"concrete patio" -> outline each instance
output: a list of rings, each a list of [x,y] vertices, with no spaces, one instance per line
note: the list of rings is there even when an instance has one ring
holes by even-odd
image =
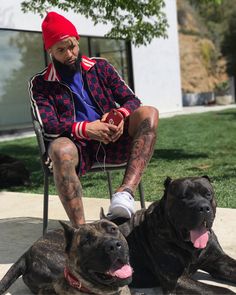
[[[19,193],[5,192],[0,192],[0,201],[1,205],[0,210],[0,278],[4,275],[7,270],[23,253],[31,244],[41,236],[42,232],[42,206],[43,202],[42,195],[36,195]],[[236,210],[219,208],[214,225],[214,229],[226,253],[236,258],[236,232],[234,231],[236,222]],[[49,203],[49,229],[59,228],[58,220],[67,220],[67,217],[61,204],[57,196],[50,196]],[[105,199],[84,198],[84,203],[87,221],[92,221],[99,218],[100,207],[107,211],[109,204],[109,200]],[[20,278],[12,286],[6,294],[23,295],[29,295],[31,294]],[[209,275],[202,272],[198,272],[195,277],[201,280],[201,281],[220,285],[220,283],[213,280]],[[157,289],[140,290],[136,290],[137,294],[145,294],[147,295],[162,294],[158,287]],[[223,284],[236,292],[236,285]],[[139,209],[139,203],[138,201],[135,208]]]

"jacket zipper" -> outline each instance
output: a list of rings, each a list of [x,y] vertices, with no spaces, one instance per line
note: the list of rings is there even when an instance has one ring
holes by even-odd
[[[76,121],[75,104],[74,105],[73,93],[69,87],[69,86],[60,81],[57,80],[57,82],[66,87],[69,91],[71,100],[73,105],[74,121],[75,123]],[[101,107],[98,103],[96,99],[94,97],[89,86],[89,84],[87,78],[87,74],[88,73],[84,72],[85,78],[87,82],[88,87],[90,94],[92,97],[94,102],[95,102],[102,114],[105,114],[104,110]],[[82,76],[82,81],[83,87],[85,90],[84,86],[84,83],[83,78]],[[80,71],[82,74],[82,68],[80,64]],[[56,81],[52,81],[50,82],[54,82]]]
[[[85,77],[89,91],[91,96],[92,96],[93,100],[96,104],[100,110],[102,114],[105,114],[104,110],[103,110],[94,97],[89,86],[89,85],[87,77],[87,72],[84,72]],[[85,90],[84,86],[83,75],[82,78],[83,87]],[[80,64],[80,69],[82,74],[82,69]]]

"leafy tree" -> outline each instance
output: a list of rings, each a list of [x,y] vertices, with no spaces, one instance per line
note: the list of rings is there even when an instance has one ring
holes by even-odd
[[[95,24],[100,23],[107,24],[111,24],[112,28],[106,37],[117,38],[121,38],[132,41],[136,45],[146,45],[151,42],[154,37],[167,37],[167,31],[168,25],[166,15],[164,12],[165,0],[135,0],[131,1],[127,0],[77,0],[79,1],[71,0],[25,0],[22,4],[22,9],[24,12],[31,11],[44,15],[47,10],[52,7],[56,7],[65,11],[72,10],[75,12],[91,18]],[[222,0],[198,0],[199,2],[203,1],[212,2],[219,2]]]
[[[112,28],[106,37],[118,38],[122,38],[133,41],[136,45],[147,44],[155,37],[166,37],[167,21],[165,13],[162,11],[165,5],[164,0],[152,0],[148,1],[138,0],[133,1],[121,0],[114,1],[106,0],[81,0],[77,1],[71,0],[27,0],[22,3],[23,12],[30,11],[43,15],[48,8],[55,7],[59,8],[65,11],[72,10],[76,13],[84,15],[92,19],[95,24],[100,23],[107,24],[111,24]]]
[[[236,70],[236,11],[234,11],[234,13],[230,19],[229,24],[228,30],[226,31],[222,44],[222,51],[223,55],[227,57],[227,66],[228,74],[231,76],[235,76]]]
[[[230,19],[231,19],[232,15],[236,9],[235,0],[221,0],[220,2],[216,1],[203,0],[199,2],[200,1],[189,0],[193,7],[197,10],[200,15],[210,34],[209,38],[210,37],[218,48],[221,48],[225,33],[228,31]]]
[[[226,58],[228,63],[227,66],[227,70],[229,75],[235,75],[236,71],[236,0],[222,0],[218,3],[205,0],[200,1],[188,0],[197,10],[202,18],[210,34],[210,37],[219,50]]]

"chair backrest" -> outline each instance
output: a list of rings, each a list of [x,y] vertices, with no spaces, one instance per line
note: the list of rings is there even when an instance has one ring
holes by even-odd
[[[48,167],[45,163],[46,158],[46,148],[42,132],[42,129],[39,123],[36,119],[33,119],[33,126],[36,136],[38,144],[40,155],[40,156],[42,167],[45,173],[50,174],[50,171]]]
[[[44,155],[46,152],[46,150],[43,138],[42,131],[41,127],[38,121],[34,120],[33,119],[33,123],[34,131],[35,131],[38,143],[41,155]]]

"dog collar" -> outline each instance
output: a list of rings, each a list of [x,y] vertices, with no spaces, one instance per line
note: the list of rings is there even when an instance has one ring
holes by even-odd
[[[72,274],[71,273],[68,268],[69,267],[65,267],[64,270],[64,276],[66,280],[69,284],[72,287],[76,289],[77,289],[83,293],[92,294],[96,295],[96,294],[87,289],[85,286],[83,286],[81,281]]]

